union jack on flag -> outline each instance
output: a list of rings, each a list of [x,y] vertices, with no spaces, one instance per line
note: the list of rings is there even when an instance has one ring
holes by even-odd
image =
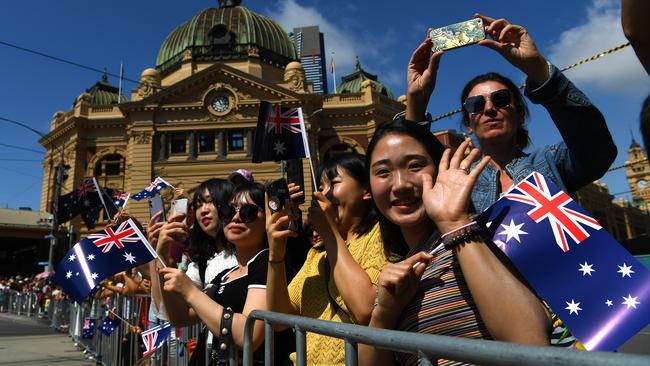
[[[267,129],[269,132],[273,131],[277,135],[281,134],[283,128],[292,133],[301,133],[301,123],[298,108],[284,108],[279,105],[275,105],[272,109],[267,121]]]
[[[84,197],[89,193],[93,192],[97,192],[97,187],[95,183],[93,178],[91,177],[92,178],[87,178],[83,180],[81,184],[79,186],[77,192],[77,194],[79,198]]]
[[[137,201],[142,200],[142,199],[155,196],[159,191],[168,186],[173,188],[173,186],[160,177],[157,177],[154,181],[149,184],[144,190],[132,196],[133,199]]]
[[[144,346],[143,357],[150,355],[162,346],[167,338],[171,333],[172,329],[170,323],[164,323],[166,324],[159,325],[143,332],[141,334]]]
[[[508,257],[541,299],[545,300],[575,337],[589,350],[611,351],[615,350],[650,323],[650,273],[643,264],[628,252],[581,207],[549,179],[537,172],[533,172],[504,195],[492,206],[476,218],[477,222],[485,227],[486,236]]]
[[[133,226],[131,226],[129,221],[126,221],[118,226],[117,230],[113,230],[113,227],[108,227],[102,232],[95,233],[88,235],[88,238],[92,240],[96,247],[101,248],[102,253],[108,253],[114,245],[117,248],[124,248],[124,243],[135,243],[140,241],[138,234]]]
[[[547,219],[550,225],[557,245],[566,253],[569,249],[567,235],[577,244],[579,244],[588,238],[589,234],[583,225],[599,230],[603,227],[593,218],[567,207],[568,204],[574,202],[570,196],[561,190],[552,195],[544,176],[537,172],[532,172],[532,180],[524,180],[505,195],[504,198],[529,205],[534,206],[527,214],[531,218],[537,223]]]

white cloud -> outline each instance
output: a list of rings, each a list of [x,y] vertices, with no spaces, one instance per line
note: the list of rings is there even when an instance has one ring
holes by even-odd
[[[564,31],[560,36],[559,40],[550,46],[549,60],[559,67],[563,67],[591,56],[602,51],[627,42],[622,30],[620,18],[620,0],[593,0],[587,9],[587,22]],[[635,55],[631,47],[627,48],[586,64],[581,65],[567,72],[570,78],[581,86],[595,88],[602,91],[632,94],[647,93],[648,77]]]

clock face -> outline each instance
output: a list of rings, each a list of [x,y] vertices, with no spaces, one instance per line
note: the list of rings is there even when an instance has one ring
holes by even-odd
[[[229,105],[229,98],[226,96],[220,95],[215,97],[212,101],[211,105],[213,109],[217,112],[224,112],[228,109]]]
[[[642,179],[637,181],[637,187],[640,189],[644,189],[648,187],[648,182],[646,180]]]

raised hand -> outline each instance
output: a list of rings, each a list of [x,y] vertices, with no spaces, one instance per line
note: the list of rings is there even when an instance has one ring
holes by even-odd
[[[331,237],[335,233],[337,225],[338,214],[334,206],[328,198],[321,192],[314,192],[311,205],[308,210],[308,219],[313,225],[317,233],[322,237]]]
[[[528,76],[530,81],[537,85],[543,84],[549,77],[549,69],[545,59],[538,49],[529,33],[523,26],[511,24],[505,19],[496,19],[476,13],[475,16],[482,19],[485,26],[486,35],[489,35],[492,39],[484,39],[477,44],[493,49],[499,53],[510,63],[521,70]]]
[[[151,217],[148,223],[147,228],[147,238],[152,247],[156,250],[161,229],[163,228],[164,222],[158,222],[159,219],[163,212],[161,211]]]
[[[408,92],[407,100],[406,119],[416,121],[422,121],[431,95],[434,90],[440,58],[444,52],[439,51],[431,55],[431,40],[427,37],[413,53],[409,62],[407,72],[407,94]]]
[[[451,149],[446,149],[441,159],[435,184],[432,177],[428,175],[423,175],[423,186],[422,199],[429,218],[434,221],[439,231],[443,234],[470,222],[470,218],[467,211],[473,187],[480,173],[489,162],[490,157],[484,157],[470,173],[469,168],[478,158],[481,152],[474,148],[466,158],[463,154],[471,142],[467,140],[460,145],[451,157]]]
[[[400,262],[387,264],[381,271],[378,282],[376,305],[375,312],[378,312],[383,322],[394,323],[406,305],[409,303],[419,287],[420,280],[428,264],[433,257],[429,254],[424,252],[420,252]],[[372,313],[374,318],[376,313]]]
[[[171,259],[169,255],[171,245],[177,245],[183,247],[185,241],[190,235],[188,226],[182,222],[186,216],[186,215],[182,213],[173,216],[169,218],[167,223],[164,224],[160,230],[159,236],[156,248],[158,255],[162,257],[167,264],[171,263]]]

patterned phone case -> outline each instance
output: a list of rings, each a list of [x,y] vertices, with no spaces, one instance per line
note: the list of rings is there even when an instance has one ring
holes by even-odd
[[[470,20],[431,30],[429,36],[432,41],[432,52],[435,52],[439,50],[448,50],[476,43],[485,38],[485,32],[482,20],[479,18],[475,18]]]

